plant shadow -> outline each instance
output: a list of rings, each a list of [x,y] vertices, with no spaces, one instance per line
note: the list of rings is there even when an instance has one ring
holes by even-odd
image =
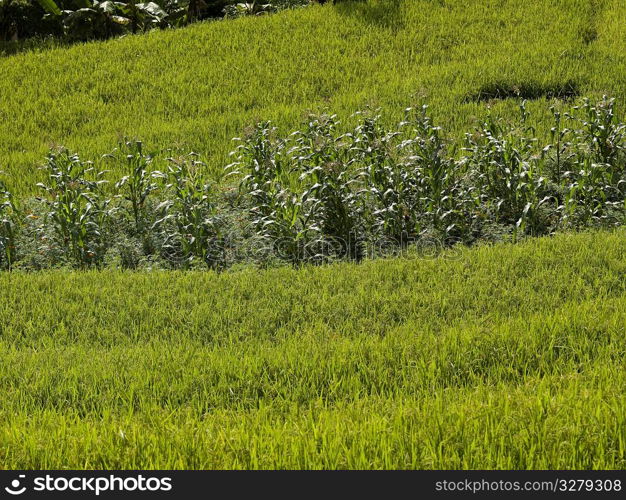
[[[61,47],[68,47],[72,44],[64,39],[51,37],[45,38],[36,38],[14,41],[0,41],[0,58],[8,57],[26,52],[38,52]]]
[[[334,7],[339,14],[352,17],[365,24],[375,25],[384,28],[396,31],[403,28],[404,23],[401,13],[403,0],[345,0],[335,4]]]
[[[569,80],[564,82],[555,84],[542,84],[535,82],[521,82],[517,84],[513,84],[499,81],[490,83],[482,86],[475,92],[466,96],[463,102],[476,102],[497,100],[514,99],[520,98],[533,100],[542,98],[553,99],[570,100],[580,96],[580,85],[577,81]]]

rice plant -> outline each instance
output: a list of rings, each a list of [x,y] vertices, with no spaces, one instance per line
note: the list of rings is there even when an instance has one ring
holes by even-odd
[[[12,232],[11,258],[0,252],[0,265],[17,271],[70,264],[99,270],[0,273],[0,438],[3,469],[210,469],[241,468],[294,469],[623,469],[626,465],[625,281],[626,223],[623,125],[625,2],[576,0],[527,2],[479,0],[475,2],[417,0],[388,3],[383,0],[319,7],[217,23],[0,58],[0,83],[6,88],[0,108],[1,161],[13,194],[0,193],[0,238]],[[434,258],[367,259],[369,243],[384,238],[397,247],[436,236],[444,243],[504,240],[518,242],[446,248]],[[244,238],[234,245],[253,245],[261,239],[270,249],[267,259],[228,261],[222,240],[232,232]],[[128,273],[108,268],[111,256],[145,238],[154,243],[128,266],[152,271]],[[168,161],[135,142],[102,172],[102,154],[129,132],[174,158]],[[222,168],[233,135],[257,120],[263,121],[243,137],[225,183],[215,183],[210,173]],[[32,169],[53,143],[66,142],[82,154],[53,150],[44,170]],[[430,108],[419,103],[404,111],[416,89],[425,89]],[[36,183],[43,180],[44,200],[32,199]],[[304,262],[325,263],[341,257],[345,262],[299,268]],[[571,107],[578,95],[590,96],[577,109]],[[276,256],[298,266],[274,266]],[[618,100],[597,100],[606,90]],[[381,111],[353,114],[369,105]],[[541,233],[552,237],[521,240]]]
[[[95,469],[277,469],[327,468],[336,469],[492,469],[623,469],[626,464],[626,374],[623,361],[626,344],[625,229],[593,231],[443,252],[437,259],[384,259],[356,264],[345,262],[303,269],[279,268],[229,273],[208,271],[131,273],[118,271],[0,273],[0,358],[2,466],[8,469],[82,468]]]
[[[617,97],[616,106],[623,107],[626,88],[626,66],[619,41],[625,37],[626,5],[618,0],[595,2],[596,16],[590,18],[589,0],[532,0],[532,5],[506,0],[495,10],[491,0],[433,2],[429,0],[359,2],[352,1],[230,21],[193,24],[183,29],[157,31],[110,41],[68,46],[34,47],[14,57],[0,57],[0,87],[15,90],[3,93],[1,109],[10,119],[0,115],[0,165],[9,177],[15,197],[35,195],[35,184],[44,180],[43,172],[33,168],[45,157],[51,144],[63,144],[95,161],[114,147],[121,136],[142,138],[146,152],[176,147],[179,153],[198,151],[211,171],[219,171],[227,163],[232,141],[248,125],[267,119],[282,131],[297,129],[307,113],[334,113],[341,120],[342,133],[353,130],[361,120],[353,114],[369,106],[382,109],[384,126],[393,127],[404,118],[404,109],[415,94],[426,95],[434,118],[450,139],[459,140],[484,114],[485,105],[508,121],[517,116],[517,96],[526,96],[539,139],[548,141],[553,119],[545,104],[552,96],[565,106],[582,94],[594,102],[605,93]],[[497,82],[513,92],[481,101],[467,98]],[[580,33],[599,19],[598,38],[586,46]],[[107,165],[112,183],[125,174],[125,163]],[[557,92],[561,88],[575,90],[574,94]],[[606,61],[611,60],[611,71],[606,71]],[[147,78],[146,67],[154,70]]]

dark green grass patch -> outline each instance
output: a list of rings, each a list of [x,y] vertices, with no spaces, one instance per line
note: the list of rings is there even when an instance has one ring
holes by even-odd
[[[544,84],[526,81],[519,84],[504,82],[494,82],[481,86],[480,89],[466,98],[469,101],[488,101],[496,99],[525,99],[530,100],[543,98],[547,99],[570,100],[580,95],[580,91],[581,85],[574,81],[552,84]]]

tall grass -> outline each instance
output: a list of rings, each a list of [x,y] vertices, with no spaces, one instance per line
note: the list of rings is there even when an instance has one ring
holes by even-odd
[[[333,110],[347,127],[355,125],[348,117],[369,105],[389,110],[387,125],[402,119],[402,111],[415,94],[426,94],[439,124],[460,137],[490,104],[497,113],[517,117],[517,103],[497,95],[527,98],[541,136],[547,137],[553,121],[541,96],[568,95],[552,90],[566,87],[595,100],[605,94],[615,95],[623,104],[626,61],[619,41],[624,39],[624,4],[618,0],[574,0],[525,2],[480,0],[476,2],[415,0],[400,2],[373,0],[367,3],[349,2],[281,13],[273,16],[194,25],[189,28],[0,58],[0,166],[16,178],[16,196],[35,193],[32,186],[44,177],[36,168],[52,144],[61,144],[91,159],[106,153],[123,137],[141,137],[149,151],[172,147],[200,153],[208,171],[218,171],[227,160],[232,138],[260,119],[270,120],[282,131],[295,129],[307,113]],[[502,90],[498,95],[482,92],[489,102],[472,97],[493,85]]]
[[[305,268],[233,273],[195,272],[116,273],[112,272],[0,274],[0,384],[4,391],[0,411],[0,446],[3,468],[546,468],[624,468],[626,457],[626,381],[623,368],[625,310],[626,235],[621,231],[545,237],[520,244],[449,250],[436,259],[398,259]]]
[[[625,5],[618,0],[502,1],[368,1],[327,5],[269,17],[202,24],[181,30],[2,57],[0,66],[0,162],[9,186],[0,185],[0,266],[17,272],[0,272],[0,468],[476,468],[623,469],[626,465],[626,380],[624,371],[626,290],[624,219],[624,129],[604,93],[624,102],[626,60],[623,49]],[[301,263],[303,242],[319,263],[338,253],[363,262],[255,270],[223,271],[230,264],[249,261],[257,240],[279,241],[288,261]],[[593,226],[614,228],[603,232],[562,233],[519,243],[429,248],[433,233],[448,241],[548,233]],[[362,260],[370,238],[398,241],[417,234],[427,244],[396,259]],[[238,176],[224,178],[231,137],[258,121],[239,145]],[[138,268],[181,267],[186,272],[121,273],[106,267]],[[22,272],[61,264],[101,270]],[[416,94],[429,96],[430,110],[418,105],[403,113]],[[388,110],[382,118],[353,112],[367,107]],[[33,168],[53,147],[45,169]],[[312,110],[316,117],[291,136]],[[247,243],[235,250],[231,239]]]

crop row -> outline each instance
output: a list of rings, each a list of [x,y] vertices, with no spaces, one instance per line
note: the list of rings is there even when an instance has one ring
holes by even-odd
[[[374,111],[360,113],[359,123],[350,133],[340,133],[336,116],[311,116],[300,130],[282,138],[268,121],[246,130],[220,183],[208,181],[205,166],[194,153],[166,160],[145,153],[141,141],[127,141],[106,158],[127,173],[113,184],[104,179],[107,174],[64,148],[51,151],[44,166],[47,181],[38,185],[43,196],[18,203],[4,184],[0,184],[0,264],[3,268],[104,267],[224,268],[239,263],[319,263],[340,259],[356,260],[432,245],[471,244],[478,241],[551,234],[559,230],[623,225],[626,220],[626,126],[616,118],[614,100],[606,98],[596,104],[587,99],[566,111],[551,106],[553,121],[549,144],[539,144],[524,101],[520,103],[520,119],[510,124],[490,114],[460,144],[446,139],[440,127],[434,125],[426,104],[405,110],[405,118],[396,128],[386,129]]]

